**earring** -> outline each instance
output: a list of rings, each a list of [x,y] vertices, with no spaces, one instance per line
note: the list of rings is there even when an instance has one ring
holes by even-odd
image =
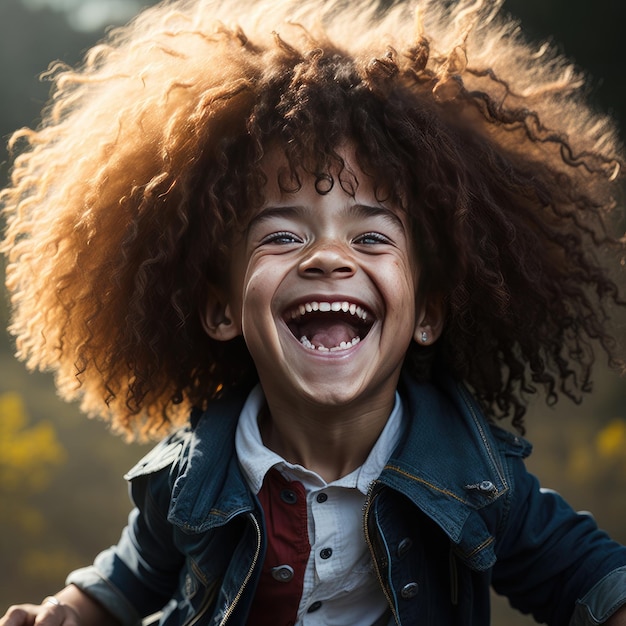
[[[421,339],[422,343],[426,343],[428,340],[428,335],[426,331],[422,331],[421,335]]]

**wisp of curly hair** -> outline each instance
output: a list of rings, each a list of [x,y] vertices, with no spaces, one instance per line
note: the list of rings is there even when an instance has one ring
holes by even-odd
[[[576,399],[589,388],[594,345],[600,345],[617,366],[617,349],[607,329],[609,305],[624,306],[615,281],[596,258],[601,247],[622,255],[625,241],[611,234],[623,162],[611,120],[590,109],[583,97],[584,77],[549,47],[527,44],[516,22],[502,14],[500,0],[475,0],[366,3],[314,0],[176,0],[146,10],[127,26],[111,31],[75,69],[55,64],[49,73],[55,87],[39,128],[16,131],[9,144],[14,156],[11,183],[0,195],[8,225],[3,243],[18,355],[31,368],[54,370],[60,395],[79,400],[85,413],[102,416],[127,437],[150,437],[185,419],[190,406],[202,406],[256,377],[244,340],[222,343],[211,340],[203,330],[200,313],[227,290],[231,243],[263,196],[262,156],[272,147],[283,149],[294,176],[303,171],[319,174],[341,163],[339,148],[349,142],[361,169],[375,178],[379,190],[408,213],[422,277],[420,289],[443,299],[446,309],[445,333],[434,348],[410,347],[406,365],[419,378],[440,364],[469,385],[492,418],[508,417],[522,431],[526,396],[539,386],[553,403],[563,394]]]

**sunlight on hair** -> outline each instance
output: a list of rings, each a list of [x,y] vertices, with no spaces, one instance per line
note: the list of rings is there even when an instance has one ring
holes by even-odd
[[[163,429],[185,420],[190,405],[202,407],[255,374],[245,342],[226,347],[206,336],[198,312],[223,291],[233,235],[262,191],[259,157],[275,140],[288,148],[289,165],[324,169],[337,160],[337,145],[351,137],[365,168],[376,172],[396,199],[406,198],[419,229],[421,262],[428,262],[427,279],[445,293],[449,310],[445,335],[438,344],[449,368],[468,383],[492,418],[507,417],[521,431],[528,395],[539,388],[553,404],[563,395],[578,402],[589,389],[595,348],[605,352],[617,368],[622,367],[608,329],[608,306],[624,304],[619,287],[594,257],[598,248],[607,248],[623,259],[625,242],[610,233],[619,204],[624,158],[613,120],[590,107],[585,96],[585,76],[552,46],[528,43],[518,22],[503,12],[501,0],[395,2],[326,0],[182,0],[150,7],[126,26],[111,29],[75,69],[58,63],[47,73],[53,96],[38,129],[19,129],[8,142],[14,160],[10,185],[0,192],[7,228],[0,250],[8,259],[6,274],[12,310],[9,332],[15,337],[17,354],[29,368],[53,371],[61,397],[79,401],[84,412],[102,417],[128,436],[163,435]],[[33,7],[53,7],[89,25],[135,6],[135,0],[23,0]],[[425,375],[425,365],[410,357],[413,375]]]

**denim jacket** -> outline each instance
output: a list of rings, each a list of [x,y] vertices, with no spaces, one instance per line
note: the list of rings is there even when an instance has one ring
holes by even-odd
[[[626,599],[626,549],[610,540],[589,515],[575,513],[558,494],[540,489],[536,479],[525,470],[523,459],[530,453],[530,445],[524,440],[487,422],[464,386],[451,382],[418,384],[405,378],[401,390],[408,419],[404,436],[378,479],[371,485],[364,510],[364,529],[379,581],[389,603],[389,626],[484,626],[489,624],[490,587],[507,596],[513,606],[547,624],[579,626],[603,623]],[[245,397],[215,402],[205,413],[192,415],[191,425],[163,441],[128,474],[135,506],[118,544],[98,555],[93,566],[70,573],[68,579],[103,604],[126,626],[140,625],[142,617],[160,610],[161,625],[245,625],[265,551],[264,517],[239,468],[233,443],[237,421]]]

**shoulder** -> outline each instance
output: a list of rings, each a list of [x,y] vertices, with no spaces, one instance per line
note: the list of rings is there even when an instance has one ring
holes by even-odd
[[[463,382],[454,379],[450,377],[444,377],[437,382],[437,388],[447,399],[454,410],[456,424],[460,427],[461,431],[467,434],[472,433],[477,444],[486,452],[502,463],[509,464],[518,464],[526,459],[532,453],[533,447],[531,443],[517,432],[510,430],[486,415],[476,398]]]
[[[533,445],[529,441],[519,434],[508,430],[484,418],[489,432],[495,444],[501,455],[514,458],[525,459],[532,453]]]
[[[155,474],[167,468],[172,468],[181,464],[188,452],[191,439],[193,438],[193,430],[188,426],[173,432],[159,443],[150,451],[132,468],[125,475],[125,479],[129,481]]]
[[[192,409],[187,425],[172,432],[143,457],[124,477],[129,481],[156,474],[169,467],[172,472],[180,473],[192,455],[196,461],[201,460],[209,462],[221,447],[230,448],[234,437],[239,415],[247,395],[241,394],[213,401],[205,410]]]

